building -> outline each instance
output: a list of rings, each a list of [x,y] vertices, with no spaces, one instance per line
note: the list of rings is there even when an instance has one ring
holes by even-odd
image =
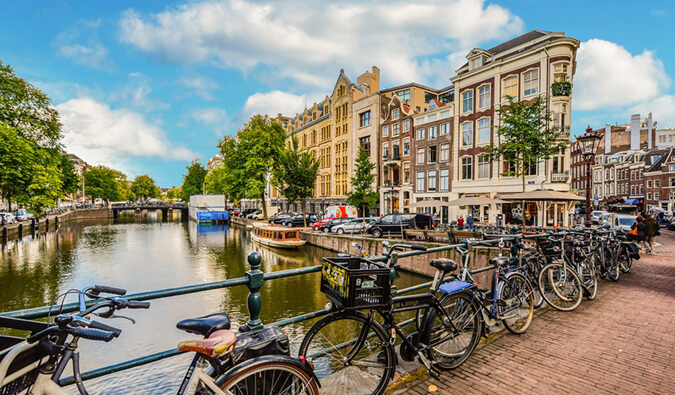
[[[207,165],[207,171],[209,172],[223,164],[223,159],[222,155],[215,154],[213,157],[208,160]]]
[[[485,153],[490,144],[498,144],[495,127],[499,122],[496,110],[507,104],[506,95],[521,100],[530,100],[542,96],[546,98],[553,118],[551,127],[559,128],[570,138],[572,82],[576,66],[575,56],[580,41],[560,33],[534,30],[487,50],[476,48],[468,53],[466,62],[451,80],[454,84],[455,103],[453,147],[453,158],[457,165],[453,170],[451,198],[457,198],[467,194],[495,195],[522,192],[523,186],[520,178],[506,175],[509,171],[506,164],[498,161],[490,162]],[[566,192],[570,190],[569,172],[571,151],[567,150],[552,158],[533,165],[526,177],[526,191],[544,188]],[[538,214],[536,204],[531,204],[524,208],[517,204],[504,206],[506,222],[522,222],[521,214],[533,224]],[[568,216],[563,204],[552,204],[546,217],[553,219],[553,224],[566,224]],[[474,218],[496,222],[495,214],[473,210]],[[451,216],[458,215],[456,210]]]

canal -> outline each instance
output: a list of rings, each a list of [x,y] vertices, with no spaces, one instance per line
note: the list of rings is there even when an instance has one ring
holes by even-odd
[[[62,223],[58,230],[2,245],[0,257],[0,312],[48,305],[57,296],[70,289],[80,289],[88,285],[101,284],[124,288],[130,293],[197,284],[245,276],[248,265],[245,258],[252,251],[259,251],[263,257],[261,268],[264,272],[298,268],[320,264],[322,257],[335,255],[329,251],[307,245],[296,251],[283,251],[252,244],[247,230],[240,226],[202,225],[184,221],[162,222],[152,213],[141,218],[123,217],[114,221]],[[249,319],[246,304],[248,289],[243,286],[151,301],[151,309],[120,312],[137,320],[135,325],[124,319],[112,319],[105,322],[124,330],[120,337],[108,343],[80,341],[82,372],[173,348],[182,340],[195,337],[174,328],[176,323],[182,319],[223,311],[227,312],[234,323],[243,324]],[[85,382],[91,394],[162,394],[175,393],[189,364],[191,356],[181,355],[149,365]],[[320,273],[267,281],[261,291],[263,300],[261,317],[264,324],[320,309],[327,303],[324,295],[319,291]],[[292,353],[296,353],[302,338],[314,321],[308,321],[283,328],[292,340]],[[399,289],[425,281],[425,277],[403,272],[396,282]],[[78,393],[72,385],[69,392]]]

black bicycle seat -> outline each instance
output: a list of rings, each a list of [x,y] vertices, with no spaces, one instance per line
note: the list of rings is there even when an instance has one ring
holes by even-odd
[[[450,259],[446,259],[441,258],[437,259],[434,259],[430,261],[430,266],[434,267],[443,272],[451,272],[456,270],[458,266],[456,262]]]
[[[229,330],[231,325],[229,317],[226,313],[217,313],[201,317],[183,320],[177,323],[176,327],[189,333],[199,334],[207,337],[212,333],[218,330],[226,329]]]

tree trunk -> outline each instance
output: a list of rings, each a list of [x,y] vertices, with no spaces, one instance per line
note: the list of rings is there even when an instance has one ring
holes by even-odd
[[[8,212],[11,212],[12,211],[12,207],[11,196],[9,195],[5,198],[7,199],[8,207]]]
[[[263,220],[266,221],[268,220],[267,214],[267,210],[265,197],[265,193],[264,190],[261,194],[260,199],[261,197],[261,204],[263,212]]]
[[[304,223],[304,227],[307,227],[306,209],[305,201],[306,200],[302,199],[301,202],[303,218]]]
[[[521,176],[522,178],[522,192],[525,192],[526,190],[526,174],[523,167],[523,171]]]

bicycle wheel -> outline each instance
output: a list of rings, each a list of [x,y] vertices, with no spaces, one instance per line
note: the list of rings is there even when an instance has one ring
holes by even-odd
[[[630,271],[632,264],[632,259],[629,254],[627,250],[628,249],[622,248],[618,259],[619,261],[619,265],[622,272],[627,273]]]
[[[551,263],[544,267],[540,272],[538,281],[540,290],[545,301],[552,307],[561,311],[571,311],[578,307],[581,302],[583,294],[581,282],[577,275],[568,267],[560,263]]]
[[[394,372],[395,354],[388,334],[379,323],[373,321],[365,337],[365,341],[361,348],[357,347],[357,341],[368,320],[365,314],[356,311],[350,312],[345,311],[329,315],[316,322],[304,338],[300,346],[299,355],[312,361],[315,368],[315,373],[321,381],[323,393],[376,394],[383,393]]]
[[[421,334],[421,344],[427,345],[426,356],[440,368],[446,370],[453,369],[461,365],[471,354],[479,342],[483,329],[483,322],[480,309],[475,303],[471,295],[467,293],[462,292],[443,296],[438,301],[445,310],[443,311],[435,307],[431,308],[423,325],[423,330]]]
[[[541,290],[539,288],[537,278],[538,280],[538,274],[544,265],[539,258],[535,257],[527,260],[526,264],[527,268],[526,278],[527,278],[533,290],[534,304],[534,309],[539,309],[543,305],[544,301]]]
[[[613,281],[618,281],[620,276],[620,267],[618,262],[616,261],[615,261],[610,264],[609,264],[607,269],[608,271],[608,277]]]
[[[250,366],[234,374],[223,376],[217,383],[218,387],[227,393],[236,395],[241,394],[277,394],[292,395],[296,394],[311,395],[319,395],[319,390],[316,381],[302,369],[289,362],[277,361],[265,361],[258,363],[253,361]]]
[[[498,286],[497,299],[504,302],[505,306],[498,305],[498,314],[505,326],[511,333],[518,334],[524,333],[529,327],[532,321],[534,309],[534,303],[533,290],[526,278],[518,273],[510,273]]]
[[[590,258],[586,258],[581,264],[581,277],[582,283],[584,287],[584,293],[587,299],[592,300],[596,298],[597,292],[597,278],[595,270],[595,265]]]

